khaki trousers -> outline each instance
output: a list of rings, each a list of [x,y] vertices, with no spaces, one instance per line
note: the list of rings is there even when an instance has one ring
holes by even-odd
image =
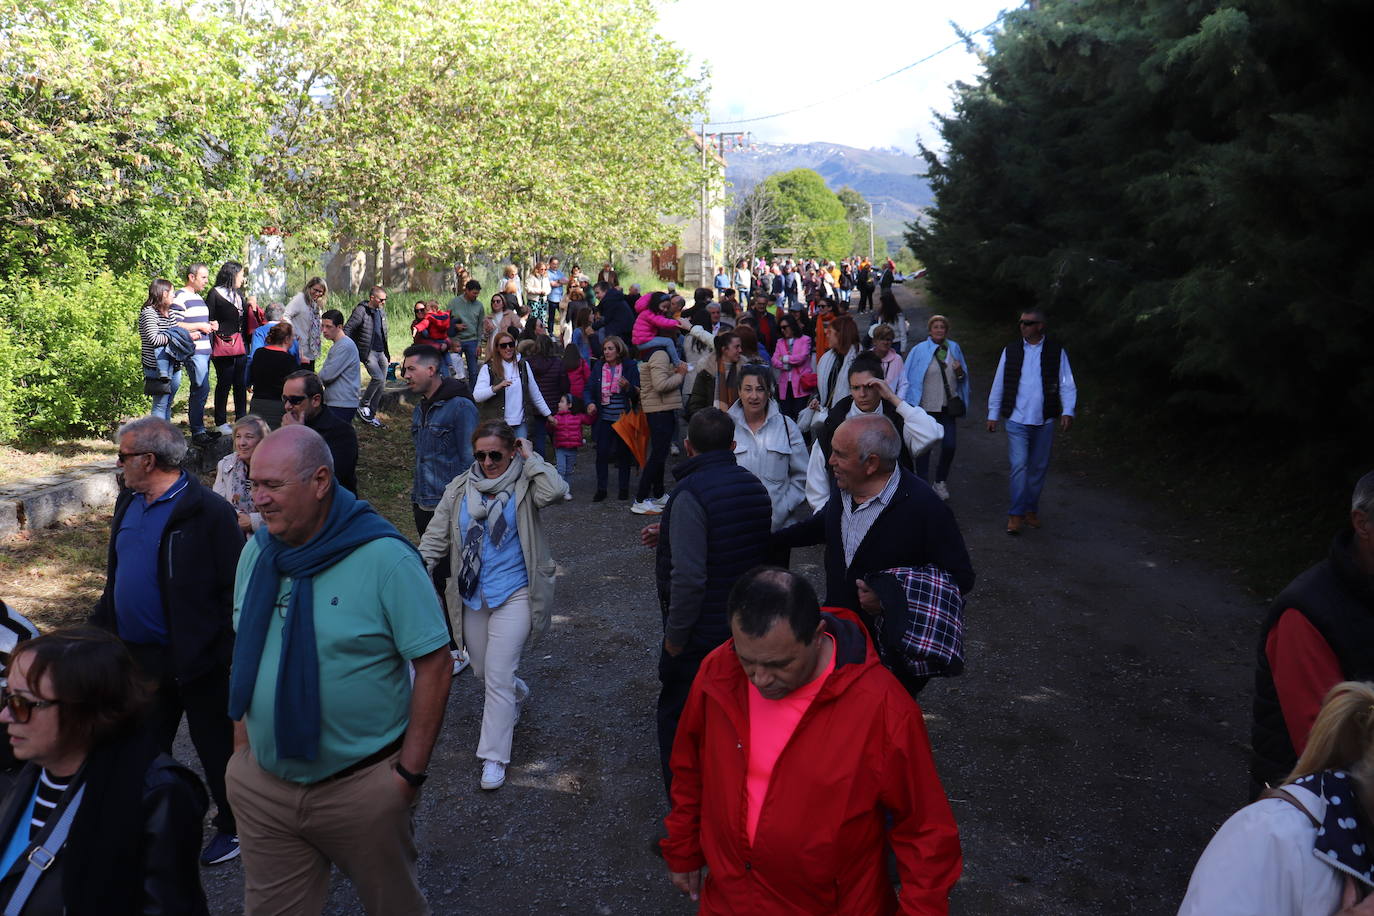
[[[368,916],[427,916],[431,911],[418,885],[412,809],[402,794],[392,767],[400,753],[342,778],[309,785],[285,781],[264,770],[246,747],[231,756],[226,773],[227,792],[237,818],[245,881],[244,913],[250,916],[320,914],[327,902],[331,862],[353,882]]]

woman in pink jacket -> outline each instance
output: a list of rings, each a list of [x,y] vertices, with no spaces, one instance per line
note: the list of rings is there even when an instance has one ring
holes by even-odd
[[[811,371],[811,339],[801,332],[799,323],[793,314],[787,313],[780,320],[780,334],[772,358],[772,364],[779,371],[777,388],[780,411],[786,416],[795,420],[813,392],[802,384],[802,375]]]

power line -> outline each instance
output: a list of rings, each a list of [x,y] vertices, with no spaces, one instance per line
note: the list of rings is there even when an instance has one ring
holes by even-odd
[[[763,116],[735,120],[707,122],[706,127],[719,127],[753,123],[785,116],[803,111],[832,102],[858,91],[885,81],[932,59],[966,42],[966,36],[961,38],[899,69],[866,83],[858,85],[827,98],[822,99],[785,111]],[[981,34],[998,25],[1007,14],[1004,10],[997,18],[983,27],[967,34],[969,36]]]

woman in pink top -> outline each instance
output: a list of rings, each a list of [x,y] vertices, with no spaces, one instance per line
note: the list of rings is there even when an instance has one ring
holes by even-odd
[[[811,369],[811,339],[803,333],[795,316],[788,312],[780,319],[781,336],[776,345],[772,358],[772,365],[779,370],[777,391],[780,411],[786,416],[795,420],[811,395],[811,391],[802,385],[802,375]]]

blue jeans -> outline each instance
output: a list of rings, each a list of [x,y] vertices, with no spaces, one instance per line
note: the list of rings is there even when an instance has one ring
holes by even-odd
[[[938,482],[946,482],[957,445],[957,434],[956,419],[946,416],[942,411],[932,415],[942,427],[944,434],[940,446],[940,455],[934,480]],[[919,455],[915,462],[915,471],[918,477],[929,482],[928,470],[933,448]]]
[[[663,347],[670,359],[673,366],[677,366],[681,359],[678,353],[676,342],[670,338],[659,336],[655,336],[637,348],[641,351],[647,348],[656,346]]]
[[[1010,502],[1009,515],[1023,515],[1029,512],[1038,512],[1039,497],[1044,484],[1051,452],[1055,423],[1052,419],[1041,425],[1025,425],[1008,420],[1004,423],[1007,431],[1010,469]]]
[[[188,402],[188,424],[193,435],[206,431],[204,416],[205,407],[210,391],[210,353],[196,353],[185,365],[191,387]]]
[[[171,421],[171,408],[181,381],[181,368],[173,368],[174,363],[161,354],[157,358],[158,367],[157,376],[152,376],[148,370],[144,370],[145,377],[165,377],[170,379],[171,385],[171,390],[169,394],[152,396],[151,414]]]
[[[473,340],[464,340],[460,342],[463,355],[466,360],[467,366],[467,377],[471,384],[475,384],[478,373],[478,355],[479,341],[475,339]]]
[[[570,481],[576,465],[577,449],[571,448],[556,448],[556,468],[559,475],[566,481]]]
[[[546,457],[547,431],[546,418],[535,414],[527,417],[524,425],[528,430],[528,437],[532,443],[533,451],[542,458]]]

